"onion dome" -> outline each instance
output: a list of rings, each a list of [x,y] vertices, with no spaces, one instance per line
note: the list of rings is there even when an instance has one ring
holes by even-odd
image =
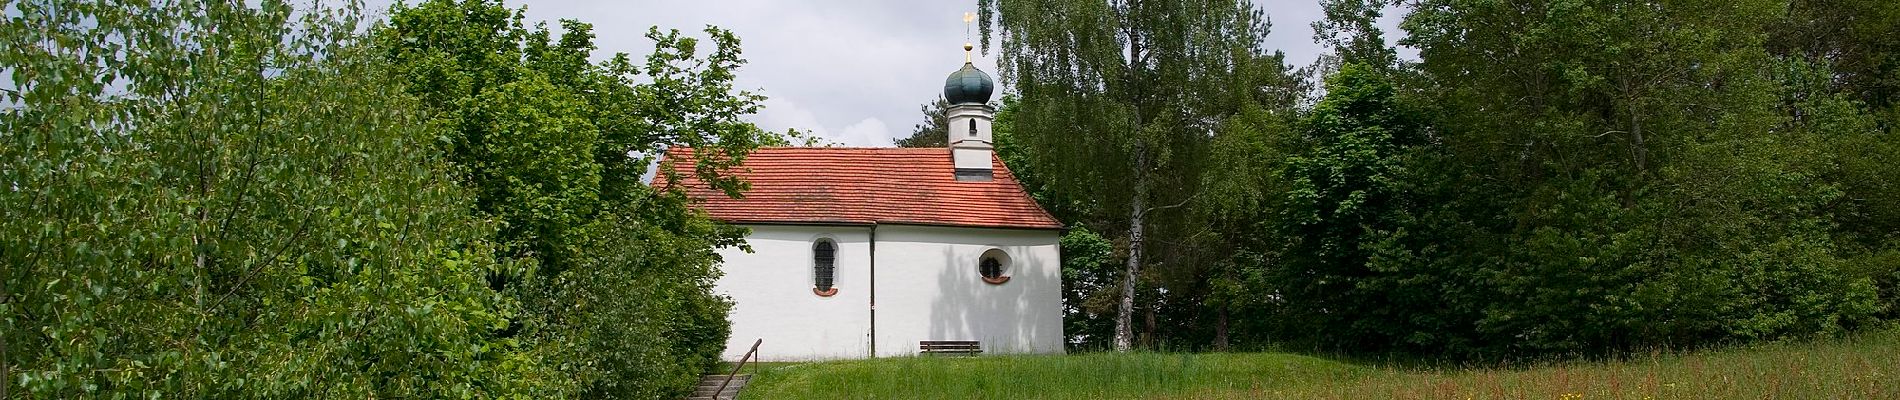
[[[947,77],[944,90],[944,97],[950,104],[963,104],[967,103],[984,104],[990,99],[994,87],[994,83],[988,74],[975,68],[972,63],[966,62],[962,68],[954,72]]]

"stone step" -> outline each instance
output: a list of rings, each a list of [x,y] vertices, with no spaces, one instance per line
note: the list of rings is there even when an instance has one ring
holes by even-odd
[[[728,379],[724,376],[720,376],[715,378],[704,378],[698,382],[701,384],[711,384],[716,385],[726,381]],[[736,383],[737,382],[747,381],[751,378],[748,376],[741,375],[732,377],[731,381]]]
[[[703,385],[693,388],[697,391],[710,391],[719,389],[719,385],[715,384],[713,385]],[[726,386],[724,389],[730,391],[736,388],[743,387],[743,382],[735,381],[730,385]]]
[[[701,387],[706,387],[717,388],[726,381],[722,380],[719,380],[717,381],[705,381],[701,382],[696,386]],[[747,379],[733,379],[728,387],[742,385],[749,382]]]

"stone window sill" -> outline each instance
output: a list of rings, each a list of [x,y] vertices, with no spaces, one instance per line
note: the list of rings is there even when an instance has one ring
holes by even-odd
[[[816,295],[823,297],[830,297],[835,295],[838,293],[838,289],[835,287],[823,290],[815,288],[812,289],[812,292]]]
[[[1000,285],[1005,283],[1010,280],[1010,276],[1002,276],[994,278],[988,277],[982,277],[982,280],[986,283],[994,285]]]

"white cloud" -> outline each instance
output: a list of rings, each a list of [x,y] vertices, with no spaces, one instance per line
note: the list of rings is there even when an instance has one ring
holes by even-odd
[[[825,129],[812,111],[802,107],[797,103],[785,97],[773,97],[763,101],[761,111],[748,119],[768,131],[781,132],[789,128],[812,131],[816,133]]]
[[[768,131],[781,132],[789,128],[808,131],[830,143],[854,147],[868,147],[891,146],[894,135],[887,124],[880,119],[873,117],[865,118],[842,128],[835,129],[820,122],[814,112],[803,107],[797,102],[785,97],[775,97],[766,100],[760,113],[749,119]]]
[[[917,107],[940,96],[943,78],[960,67],[965,57],[959,46],[967,40],[961,14],[975,9],[975,1],[824,0],[820,1],[738,0],[663,1],[583,0],[545,1],[504,0],[510,9],[526,4],[528,24],[567,18],[594,24],[597,60],[620,51],[641,58],[653,48],[644,36],[649,26],[672,29],[697,37],[705,25],[715,25],[732,31],[743,40],[741,46],[748,63],[737,72],[737,88],[756,91],[769,97],[762,112],[750,119],[768,130],[807,129],[827,138],[852,146],[891,146],[890,138],[922,118]],[[1256,0],[1274,22],[1266,47],[1287,51],[1289,64],[1307,66],[1323,49],[1312,43],[1310,22],[1323,16],[1316,0]],[[976,67],[995,74],[995,55],[976,55]],[[395,0],[369,0],[371,8],[380,10]],[[1389,15],[1381,26],[1397,22]]]
[[[862,147],[877,146],[890,147],[893,142],[893,134],[882,120],[875,118],[867,118],[845,128],[838,136],[828,138],[847,146]]]

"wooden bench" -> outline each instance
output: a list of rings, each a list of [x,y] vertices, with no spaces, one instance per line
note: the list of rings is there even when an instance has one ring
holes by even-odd
[[[933,355],[950,354],[975,355],[982,352],[980,342],[978,341],[920,341],[919,346],[920,354],[931,354]]]

